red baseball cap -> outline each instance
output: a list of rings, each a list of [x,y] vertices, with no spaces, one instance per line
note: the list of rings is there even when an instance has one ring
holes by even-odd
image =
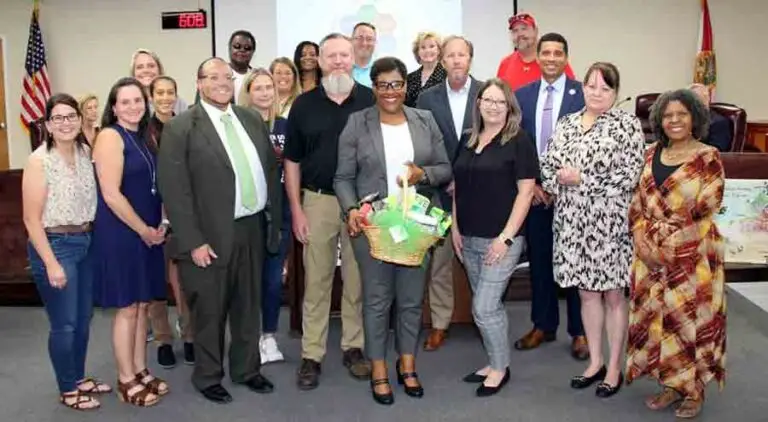
[[[527,13],[520,13],[509,18],[508,23],[509,24],[508,29],[511,30],[515,24],[522,23],[532,27],[536,29],[536,22],[533,16]]]

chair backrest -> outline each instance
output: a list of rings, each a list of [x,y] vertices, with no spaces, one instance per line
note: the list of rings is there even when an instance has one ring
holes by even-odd
[[[635,114],[641,122],[643,131],[646,136],[646,139],[650,138],[652,134],[652,130],[649,119],[650,115],[650,108],[659,96],[659,93],[649,93],[645,94],[637,95],[635,102]]]
[[[747,114],[745,110],[732,104],[717,102],[710,104],[710,109],[727,118],[730,124],[733,137],[731,141],[731,145],[730,152],[742,152],[746,143],[747,121]]]

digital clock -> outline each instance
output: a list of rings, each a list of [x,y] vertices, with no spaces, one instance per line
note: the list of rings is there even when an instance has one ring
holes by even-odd
[[[163,12],[161,18],[163,30],[188,29],[202,29],[207,27],[207,16],[205,10],[199,10],[197,11]]]

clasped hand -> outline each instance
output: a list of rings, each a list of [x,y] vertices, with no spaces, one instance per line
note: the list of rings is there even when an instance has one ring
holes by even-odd
[[[166,234],[166,227],[163,225],[161,225],[157,228],[147,226],[140,234],[141,238],[148,247],[150,247],[164,243]]]
[[[560,184],[565,185],[572,186],[577,185],[581,183],[581,175],[580,170],[569,166],[564,166],[556,172],[557,179]]]
[[[424,175],[424,170],[411,162],[406,163],[407,169],[407,180],[408,186],[412,186],[417,184],[423,179]],[[399,176],[397,176],[396,181],[399,186],[403,187],[402,178]]]

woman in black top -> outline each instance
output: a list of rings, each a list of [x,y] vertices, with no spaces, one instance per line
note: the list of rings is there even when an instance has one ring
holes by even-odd
[[[319,45],[311,41],[303,41],[297,45],[294,54],[294,64],[298,70],[301,92],[306,92],[311,90],[319,85],[322,77],[320,67],[318,62],[319,50]]]
[[[473,126],[467,145],[459,151],[454,167],[454,223],[452,229],[453,242],[457,255],[464,263],[473,292],[472,310],[475,322],[481,333],[489,361],[488,365],[467,375],[464,380],[471,383],[482,383],[477,389],[478,397],[496,394],[509,380],[509,348],[507,316],[501,300],[521,254],[523,245],[523,224],[532,201],[534,184],[539,172],[537,153],[529,136],[520,128],[521,110],[508,85],[499,79],[494,78],[484,83],[478,92],[473,117]]]
[[[447,76],[447,72],[441,63],[442,51],[439,36],[433,32],[421,32],[413,43],[412,50],[415,58],[420,67],[407,75],[407,88],[405,105],[411,107],[415,107],[419,94],[423,91],[431,87],[445,82]]]

